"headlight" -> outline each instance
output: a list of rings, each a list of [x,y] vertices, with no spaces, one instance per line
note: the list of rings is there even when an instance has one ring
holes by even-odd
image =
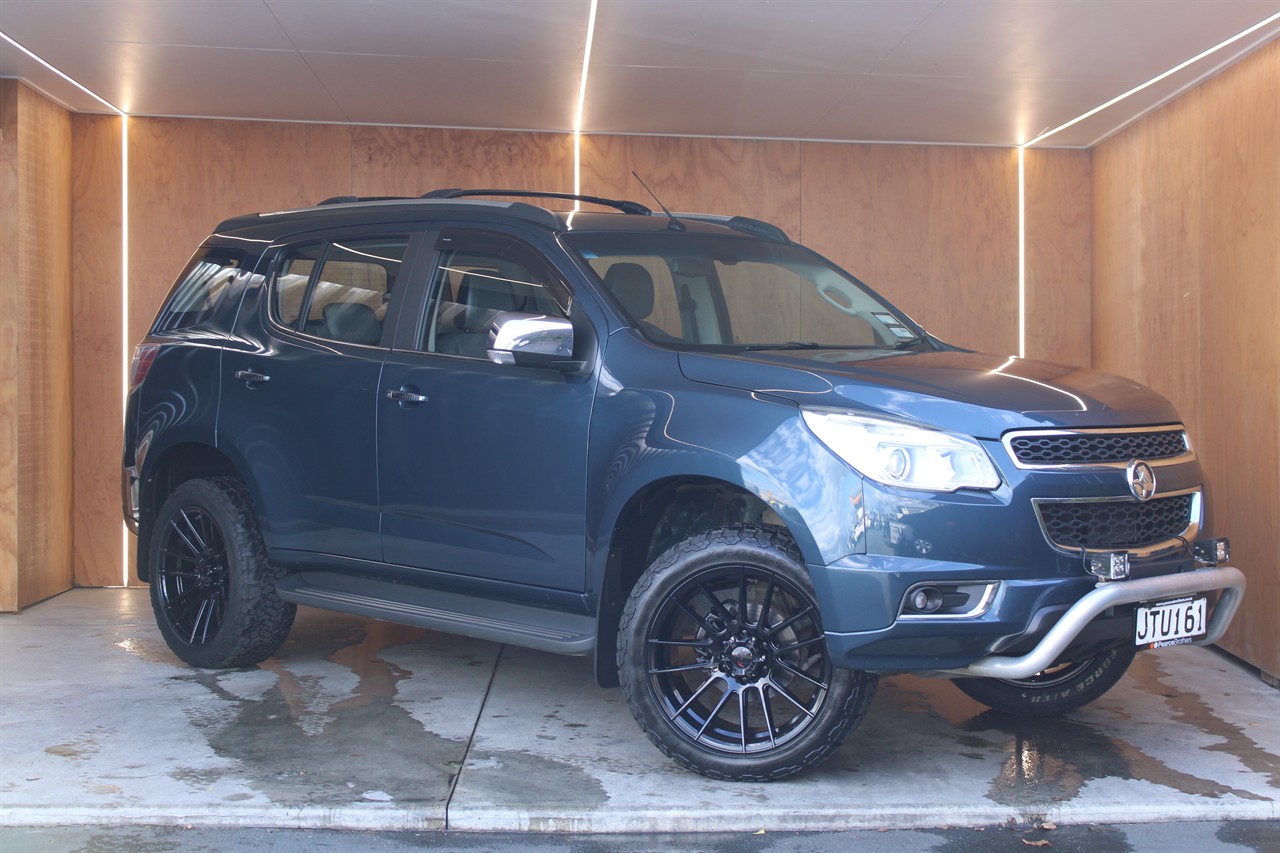
[[[986,452],[976,440],[968,436],[900,422],[841,412],[821,410],[801,410],[805,423],[826,446],[865,476],[879,483],[903,488],[945,492],[966,488],[990,490],[999,486],[1000,478]]]

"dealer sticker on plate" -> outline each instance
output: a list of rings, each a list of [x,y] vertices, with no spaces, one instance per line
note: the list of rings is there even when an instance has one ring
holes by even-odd
[[[1152,649],[1191,643],[1207,633],[1207,597],[1195,596],[1141,605],[1136,610],[1135,645]]]

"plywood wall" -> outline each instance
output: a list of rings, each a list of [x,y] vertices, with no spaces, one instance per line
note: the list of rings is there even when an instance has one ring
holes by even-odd
[[[18,608],[19,548],[18,524],[19,510],[17,479],[19,444],[17,412],[20,365],[18,342],[19,319],[18,312],[0,312],[0,611],[12,611]],[[0,79],[0,294],[6,302],[16,297],[19,285],[16,273],[18,266],[19,196],[18,105],[18,81]]]
[[[1222,646],[1275,676],[1280,670],[1280,490],[1280,241],[1280,42],[1275,42],[1098,147],[1094,157],[1093,353],[1096,366],[1135,377],[1171,397],[1187,421],[1211,481],[1215,529],[1232,538],[1233,560],[1250,579],[1245,604]]]
[[[769,220],[852,270],[946,339],[968,347],[1010,354],[1017,349],[1017,162],[1011,150],[912,146],[835,145],[718,139],[588,136],[582,140],[582,191],[649,201],[631,172],[636,171],[671,209],[742,214]],[[129,120],[129,348],[143,335],[162,296],[194,247],[221,218],[244,212],[302,206],[332,195],[412,195],[444,186],[487,186],[572,191],[573,140],[567,135],[138,118]],[[76,315],[76,582],[83,585],[118,584],[122,575],[119,507],[120,378],[126,343],[120,341],[120,120],[79,115],[75,123]],[[1044,331],[1030,352],[1080,362],[1088,359],[1088,156],[1074,151],[1036,153],[1035,186],[1045,188],[1044,208],[1055,218],[1038,232],[1034,323]]]
[[[73,516],[73,572],[76,586],[106,586],[122,584],[125,540],[120,505],[120,465],[123,413],[123,364],[126,343],[122,339],[123,224],[122,137],[121,118],[80,114],[73,117],[72,198],[73,247],[72,260],[73,281],[72,308],[74,489]]]
[[[956,345],[1001,354],[1016,354],[1018,337],[1017,212],[1017,153],[1011,149],[914,146],[811,144],[803,148],[801,185],[803,242],[855,273],[935,334]]]
[[[63,591],[71,586],[71,476],[72,464],[71,411],[70,202],[71,117],[68,112],[15,80],[0,80],[0,174],[0,195],[5,211],[0,221],[3,315],[0,370],[0,509],[5,514],[0,540],[0,609],[14,610]]]

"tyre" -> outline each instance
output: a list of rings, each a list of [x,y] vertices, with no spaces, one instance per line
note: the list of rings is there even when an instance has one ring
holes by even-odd
[[[1102,651],[1077,661],[1061,663],[1026,679],[1006,680],[987,678],[965,678],[953,680],[955,686],[975,700],[995,710],[1013,714],[1039,716],[1054,716],[1080,708],[1102,696],[1124,676],[1136,653],[1136,647],[1125,645]]]
[[[179,486],[162,506],[151,535],[149,559],[151,600],[161,633],[174,654],[193,666],[208,668],[246,667],[268,658],[281,646],[291,627],[297,607],[279,598],[274,585],[276,574],[269,563],[249,494],[241,482],[227,478],[191,480]]]
[[[713,778],[740,781],[772,781],[813,768],[828,756],[864,717],[875,692],[877,677],[832,665],[812,587],[794,544],[780,531],[750,526],[709,531],[674,545],[644,572],[632,590],[621,617],[618,650],[619,677],[633,716],[654,744],[666,755],[685,768]]]

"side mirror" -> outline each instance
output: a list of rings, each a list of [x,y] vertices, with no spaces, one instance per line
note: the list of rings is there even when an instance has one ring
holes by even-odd
[[[574,333],[571,322],[566,318],[505,312],[493,318],[487,355],[493,363],[550,369],[568,373],[578,373],[585,369],[584,362],[573,360]]]

